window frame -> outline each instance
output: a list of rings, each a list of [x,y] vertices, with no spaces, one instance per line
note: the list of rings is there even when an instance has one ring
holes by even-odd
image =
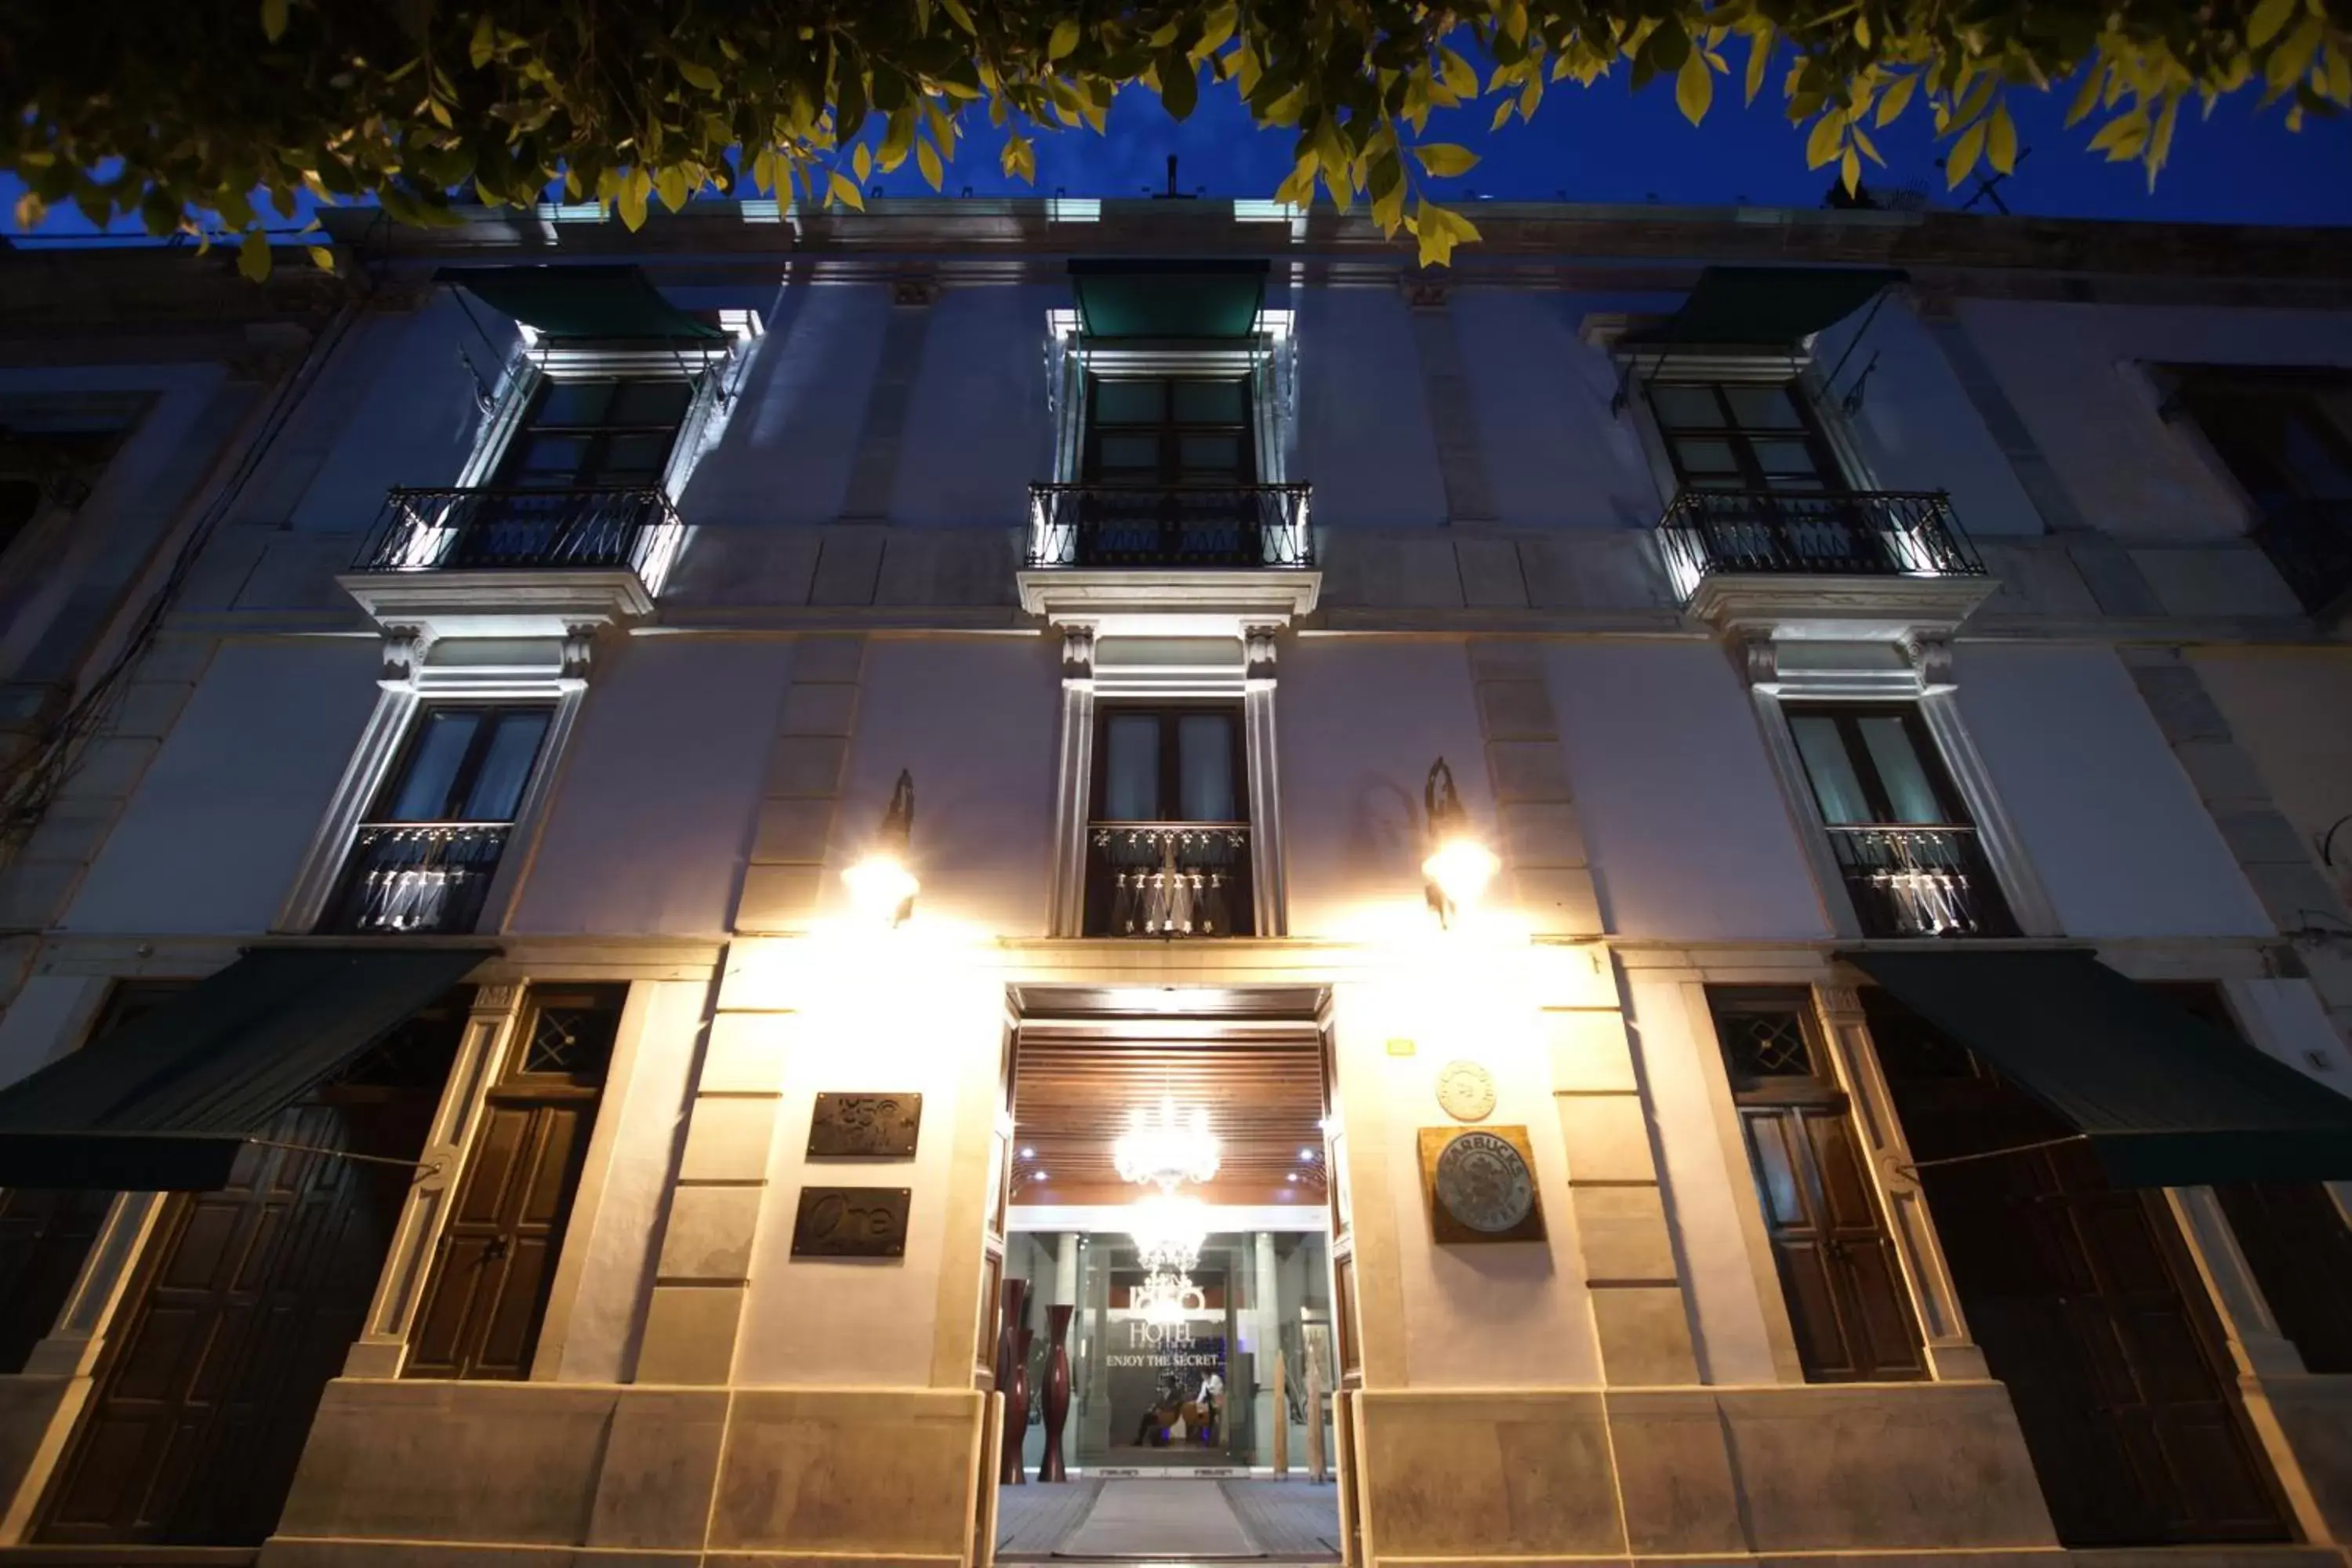
[[[667,370],[612,371],[597,374],[557,376],[542,374],[533,378],[509,426],[491,468],[490,488],[519,489],[635,489],[637,485],[607,480],[583,480],[581,473],[598,467],[615,441],[624,437],[666,434],[668,438],[646,486],[663,489],[686,433],[696,418],[707,374],[683,374],[674,365]],[[633,383],[677,384],[687,393],[675,422],[665,424],[610,424],[541,426],[537,420],[559,387],[594,384],[620,387]],[[585,437],[586,446],[583,460],[562,484],[521,483],[517,468],[531,439],[538,435]]]
[[[424,700],[408,720],[404,735],[358,826],[363,826],[470,824],[514,826],[521,816],[549,751],[558,716],[559,701],[551,698],[542,700]],[[460,759],[445,800],[466,801],[478,784],[500,722],[513,715],[542,713],[548,716],[511,814],[503,819],[446,815],[430,817],[395,818],[388,814],[421,750],[426,731],[436,714],[463,710],[481,713],[489,721],[478,729]]]
[[[1677,488],[1790,496],[1793,498],[1844,496],[1855,491],[1843,455],[1823,427],[1814,400],[1800,376],[1790,374],[1779,381],[1706,376],[1659,375],[1643,382],[1643,399]],[[1772,484],[1754,449],[1759,440],[1798,441],[1807,449],[1820,489],[1783,489]],[[1780,390],[1798,416],[1795,427],[1740,425],[1728,393],[1734,388]],[[1671,423],[1655,397],[1660,387],[1710,392],[1725,422],[1719,426],[1686,426]],[[1739,472],[1737,484],[1726,483],[1719,476],[1694,476],[1686,469],[1681,443],[1687,440],[1717,440],[1727,445]]]
[[[1094,743],[1086,821],[1088,827],[1129,823],[1130,819],[1102,816],[1108,778],[1110,724],[1115,718],[1148,715],[1160,721],[1158,794],[1162,803],[1181,799],[1182,761],[1181,751],[1181,719],[1211,714],[1226,720],[1231,760],[1230,783],[1234,808],[1243,815],[1220,821],[1196,823],[1190,817],[1163,815],[1155,818],[1133,819],[1139,825],[1190,825],[1233,827],[1255,827],[1250,810],[1244,715],[1241,702],[1206,699],[1189,701],[1111,700],[1097,703],[1093,716]]]
[[[1801,700],[1781,704],[1793,744],[1797,719],[1829,718],[1836,726],[1839,739],[1869,808],[1876,815],[1864,823],[1831,823],[1822,804],[1817,783],[1801,745],[1795,749],[1817,820],[1825,827],[1884,826],[1948,827],[1975,831],[1977,826],[1916,702],[1812,701]],[[1899,719],[1906,737],[1943,815],[1937,823],[1914,823],[1896,816],[1884,778],[1859,730],[1858,721],[1873,717]]]
[[[1083,407],[1080,433],[1080,483],[1132,489],[1213,489],[1250,486],[1260,482],[1257,377],[1245,374],[1216,374],[1205,367],[1191,373],[1111,375],[1091,367],[1081,370]],[[1101,445],[1106,431],[1114,435],[1154,434],[1160,448],[1155,479],[1106,479],[1102,473]],[[1242,399],[1239,419],[1232,422],[1186,421],[1179,416],[1176,387],[1185,382],[1231,383],[1238,388]],[[1162,389],[1160,417],[1156,422],[1105,425],[1100,420],[1100,390],[1105,384],[1150,384]],[[1181,461],[1182,442],[1188,436],[1230,437],[1237,441],[1239,456],[1232,479],[1188,479]]]

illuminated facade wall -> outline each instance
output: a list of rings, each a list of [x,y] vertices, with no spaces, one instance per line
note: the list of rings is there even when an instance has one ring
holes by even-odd
[[[2352,301],[2335,282],[2200,304],[2210,273],[2260,269],[2219,239],[2082,229],[1998,257],[1959,219],[1906,241],[1913,283],[1796,356],[1859,489],[1947,492],[1990,574],[1981,603],[1835,592],[1686,612],[1653,536],[1676,485],[1619,335],[1674,311],[1706,258],[1766,259],[1726,218],[1569,212],[1577,242],[1498,210],[1494,246],[1432,281],[1353,226],[1241,225],[1214,204],[1176,217],[1109,209],[1095,226],[922,216],[881,255],[845,216],[780,228],[698,215],[651,224],[634,258],[685,309],[759,315],[708,371],[723,382],[674,491],[684,550],[649,609],[524,593],[525,571],[369,615],[346,574],[389,486],[446,487],[482,471],[529,354],[513,324],[432,278],[457,252],[404,237],[265,441],[149,657],[192,693],[36,933],[0,1029],[0,1078],[75,1048],[116,979],[211,973],[243,945],[308,933],[412,702],[542,699],[563,715],[488,894],[480,1038],[501,1041],[532,985],[625,982],[631,990],[528,1381],[404,1380],[410,1330],[394,1279],[430,1251],[430,1224],[403,1234],[345,1375],[330,1386],[268,1563],[460,1563],[474,1547],[745,1561],[764,1551],[865,1563],[971,1562],[991,1429],[984,1326],[1006,1028],[1055,987],[1291,988],[1323,998],[1335,1071],[1349,1350],[1341,1412],[1347,1550],[1362,1563],[2054,1552],[2058,1547],[2012,1406],[1961,1319],[1929,1225],[1900,1254],[1927,1375],[1912,1382],[1808,1382],[1710,1010],[1708,987],[1795,987],[1865,1113],[1885,1117],[1847,951],[1866,933],[1787,742],[1785,710],[1821,693],[1940,704],[1937,731],[2023,942],[2084,946],[2135,977],[2215,982],[2252,1042],[2329,1083],[2352,1082],[2342,889],[2308,847],[2340,815],[2352,721],[2333,631],[2304,614],[2128,364],[2189,359],[2352,366]],[[1072,254],[1265,256],[1297,353],[1286,471],[1311,487],[1315,572],[1025,574],[1031,482],[1057,479],[1047,332]],[[1279,886],[1258,937],[1131,942],[1080,935],[1084,715],[1173,685],[1241,708],[1253,824]],[[2307,1374],[2195,1195],[2178,1199],[2289,1532],[2321,1546],[2352,1542],[2352,1380]],[[839,1172],[803,1153],[816,1094],[886,1089],[924,1096],[904,1254],[882,1267],[792,1257],[798,1192]],[[150,1208],[126,1198],[69,1322],[0,1388],[0,1542],[37,1533],[43,1489],[102,1373],[111,1311]],[[1524,1128],[1548,1233],[1539,1244],[1439,1245],[1417,1171],[1438,1068],[1465,1059],[1494,1077],[1493,1123]],[[1502,871],[1482,909],[1441,930],[1425,898],[1423,783],[1441,756]],[[913,916],[895,930],[858,916],[840,874],[868,851],[901,771],[915,782]],[[1837,214],[1791,214],[1770,260],[1850,258],[1884,231]],[[1864,1161],[1879,1205],[1920,1212],[1898,1132]],[[479,232],[467,264],[542,259]]]

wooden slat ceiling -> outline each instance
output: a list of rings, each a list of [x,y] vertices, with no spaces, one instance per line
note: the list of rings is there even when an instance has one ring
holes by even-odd
[[[1300,1197],[1323,1194],[1321,1067],[1318,1043],[1311,1035],[1233,1038],[1160,1038],[1144,1041],[1039,1038],[1025,1030],[1017,1049],[1014,1105],[1016,1148],[1034,1151],[1015,1165],[1022,1181],[1016,1202],[1050,1202],[1081,1189],[1114,1193],[1122,1186],[1112,1163],[1111,1148],[1139,1106],[1155,1112],[1163,1096],[1172,1099],[1181,1119],[1196,1105],[1207,1110],[1210,1131],[1221,1141],[1222,1167],[1213,1190],[1198,1194],[1212,1201],[1265,1201],[1274,1189],[1287,1185]],[[1027,1179],[1040,1170],[1051,1179],[1041,1185]]]

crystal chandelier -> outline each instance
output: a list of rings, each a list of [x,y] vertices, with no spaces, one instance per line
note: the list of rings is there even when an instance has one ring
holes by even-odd
[[[1197,1263],[1206,1235],[1202,1206],[1198,1200],[1160,1194],[1146,1197],[1136,1204],[1129,1233],[1137,1247],[1143,1268],[1151,1274],[1171,1273],[1185,1277]]]
[[[1205,1111],[1197,1107],[1192,1110],[1188,1124],[1180,1124],[1171,1100],[1162,1099],[1157,1120],[1140,1107],[1133,1112],[1129,1128],[1113,1145],[1114,1165],[1121,1180],[1156,1185],[1166,1194],[1185,1182],[1206,1183],[1215,1176],[1221,1164],[1219,1142],[1209,1133]]]
[[[1131,1291],[1130,1304],[1150,1323],[1163,1326],[1173,1325],[1205,1311],[1205,1295],[1186,1274],[1155,1270],[1148,1274],[1144,1282]]]

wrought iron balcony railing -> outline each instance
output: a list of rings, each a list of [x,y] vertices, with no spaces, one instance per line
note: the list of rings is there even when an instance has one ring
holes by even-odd
[[[1087,936],[1175,939],[1249,935],[1254,929],[1249,827],[1234,824],[1097,823],[1089,826],[1085,931]]]
[[[1661,550],[1679,595],[1686,601],[1706,575],[1726,574],[1921,576],[1983,576],[1986,570],[1954,516],[1948,497],[1939,492],[1867,492],[1805,494],[1755,490],[1686,489],[1676,494],[1658,527]]]
[[[405,934],[463,934],[474,930],[512,827],[508,823],[403,823],[365,825],[358,830],[341,885],[321,929],[338,932]]]
[[[2344,603],[2352,592],[2352,498],[2278,500],[2266,505],[2250,536],[2264,552],[2307,611],[2318,616]]]
[[[1864,935],[1875,937],[1952,937],[2014,935],[2016,930],[1972,826],[1849,825],[1830,826],[1828,830],[1843,878]]]
[[[1146,567],[1300,568],[1313,565],[1308,526],[1309,485],[1274,484],[1209,487],[1037,484],[1031,486],[1032,524],[1027,564],[1033,567]]]
[[[662,489],[637,487],[561,489],[394,489],[353,565],[357,571],[373,573],[438,571],[634,570],[650,594],[657,594],[682,539],[683,525]]]

